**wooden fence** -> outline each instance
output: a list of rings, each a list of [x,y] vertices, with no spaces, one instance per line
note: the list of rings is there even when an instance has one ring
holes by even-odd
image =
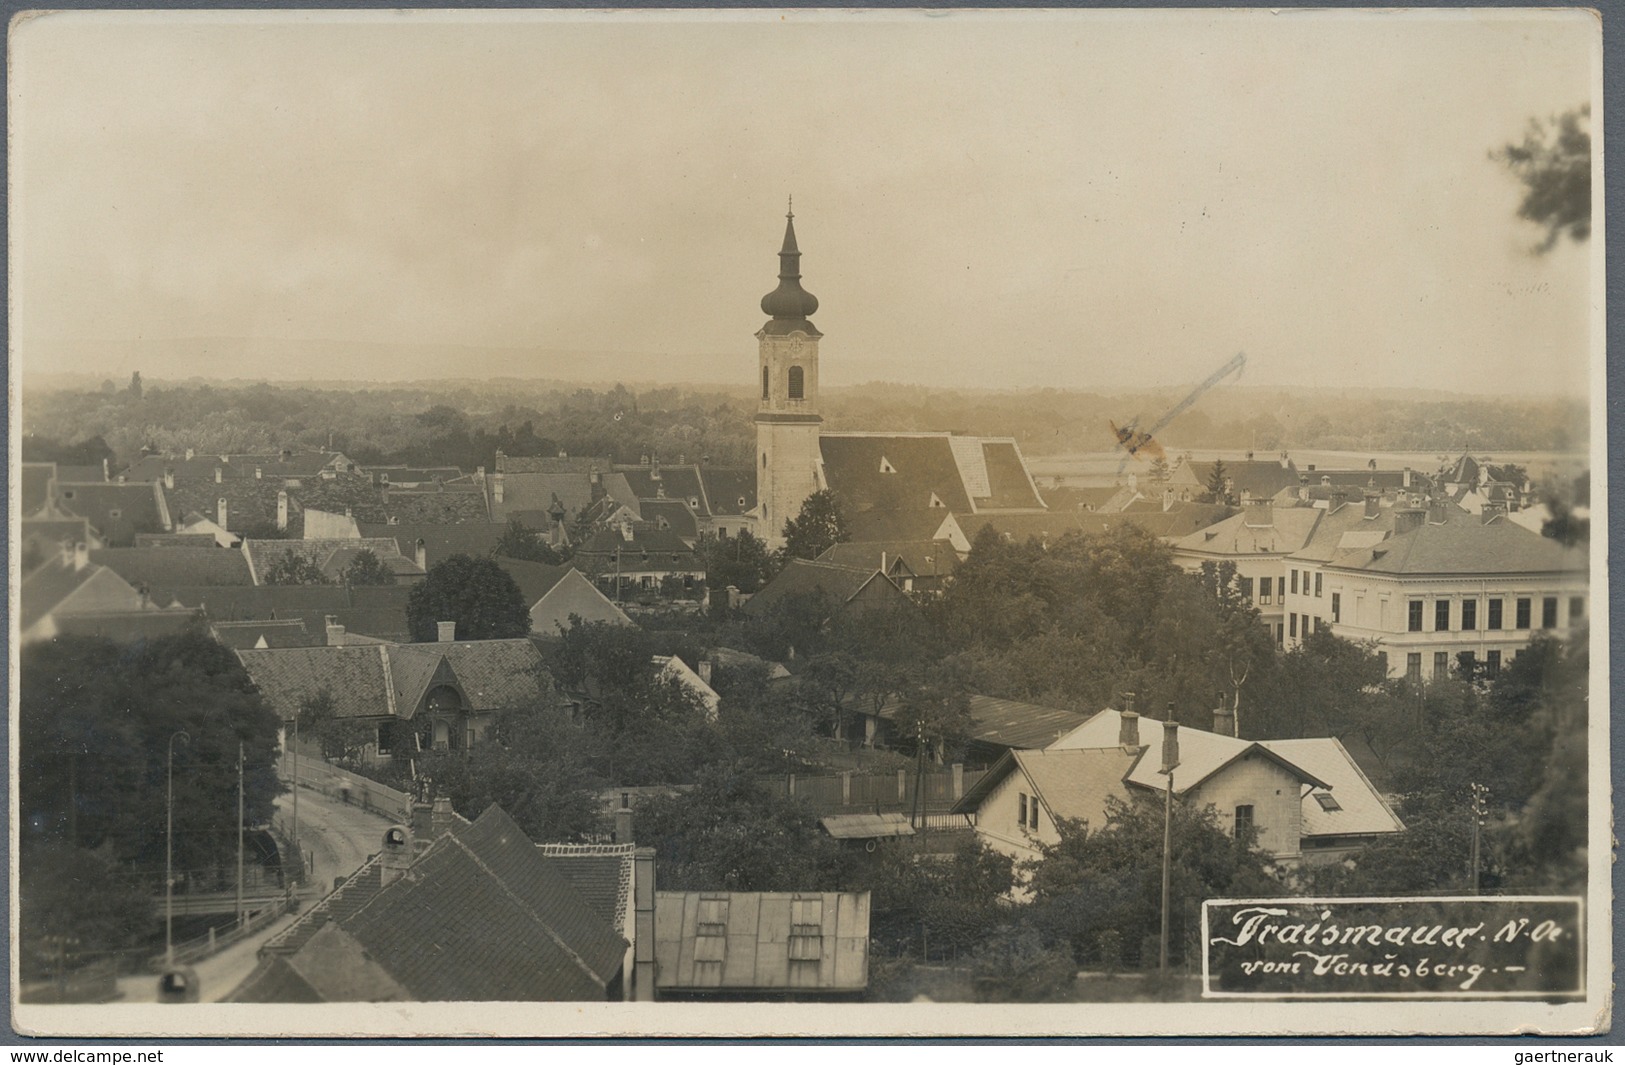
[[[319,750],[301,741],[296,759],[291,750],[282,756],[280,773],[283,777],[339,801],[352,804],[394,820],[409,820],[411,815],[411,798],[405,793],[328,763],[322,759]]]
[[[915,807],[916,787],[919,787],[919,807],[923,812],[944,813],[986,774],[984,770],[965,770],[957,765],[946,771],[928,772],[922,775],[907,769],[881,773],[847,772],[815,775],[787,774],[764,778],[763,783],[777,795],[789,795],[807,802],[821,813],[870,811],[879,812],[909,812]]]

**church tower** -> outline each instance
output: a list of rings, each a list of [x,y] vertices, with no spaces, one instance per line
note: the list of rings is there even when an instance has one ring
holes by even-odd
[[[797,516],[804,499],[823,487],[820,466],[819,430],[822,420],[818,410],[818,344],[822,334],[808,319],[818,308],[818,299],[801,287],[800,258],[790,210],[787,217],[777,288],[762,299],[760,308],[772,318],[758,331],[760,400],[755,422],[757,429],[757,498],[760,536],[772,547],[782,546],[784,523]]]

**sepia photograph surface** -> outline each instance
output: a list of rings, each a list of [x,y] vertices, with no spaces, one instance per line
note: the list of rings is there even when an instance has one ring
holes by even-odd
[[[1583,1034],[1608,1030],[1611,975],[1600,17],[1586,10],[25,12],[9,25],[11,1028],[20,1035],[155,1037],[801,1035]]]

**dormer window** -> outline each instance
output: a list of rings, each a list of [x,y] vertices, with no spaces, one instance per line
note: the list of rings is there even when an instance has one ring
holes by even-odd
[[[937,495],[933,492],[930,497],[929,504],[929,508],[945,508],[945,505]]]
[[[894,474],[897,472],[895,468],[884,455],[880,458],[879,472],[883,474]]]
[[[1323,792],[1315,792],[1314,797],[1319,805],[1324,811],[1331,812],[1338,811],[1342,809],[1337,799],[1329,793]]]

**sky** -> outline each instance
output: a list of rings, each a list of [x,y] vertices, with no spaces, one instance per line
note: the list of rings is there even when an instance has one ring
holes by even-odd
[[[1105,390],[1195,384],[1242,351],[1248,384],[1585,394],[1596,322],[1590,308],[1601,249],[1569,243],[1532,255],[1542,231],[1515,218],[1521,187],[1487,152],[1521,136],[1528,122],[1590,101],[1602,61],[1596,21],[1577,10],[1534,12],[774,12],[648,16],[580,13],[56,13],[27,20],[11,36],[11,344],[20,367],[115,375],[396,380],[431,376],[718,382],[753,380],[760,297],[775,286],[787,197],[793,193],[805,287],[818,296],[822,381]]]

